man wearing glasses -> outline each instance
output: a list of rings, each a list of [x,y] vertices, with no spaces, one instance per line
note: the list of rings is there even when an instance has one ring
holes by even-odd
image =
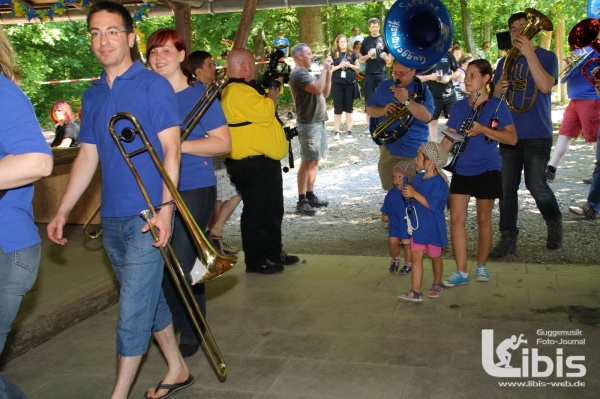
[[[414,122],[404,135],[397,140],[380,146],[380,158],[378,164],[378,169],[383,190],[389,191],[393,186],[393,168],[399,161],[405,161],[415,164],[418,148],[428,140],[429,133],[428,126],[434,107],[433,98],[426,85],[422,85],[415,77],[416,70],[406,67],[395,60],[392,69],[392,78],[382,82],[367,102],[367,111],[371,118],[370,131],[373,132],[377,124],[382,122],[399,107],[405,107],[415,118]],[[400,122],[396,121],[389,129],[393,129],[399,126]],[[419,86],[422,86],[422,94],[416,98],[415,94],[420,92]]]
[[[129,112],[137,118],[174,183],[178,183],[181,152],[180,145],[180,119],[175,95],[171,84],[163,77],[145,68],[141,62],[132,60],[131,50],[135,43],[132,18],[126,8],[116,2],[98,2],[92,6],[87,18],[92,50],[104,69],[101,77],[84,93],[82,103],[83,119],[79,139],[82,144],[75,160],[67,187],[54,218],[47,227],[48,239],[63,246],[68,242],[63,235],[63,228],[70,212],[91,181],[99,161],[102,165],[102,196],[101,219],[103,231],[102,241],[120,285],[119,318],[117,329],[117,374],[111,398],[127,398],[151,336],[156,339],[168,365],[168,371],[159,386],[146,392],[146,398],[166,397],[194,383],[194,377],[190,374],[178,348],[169,308],[164,298],[161,286],[164,262],[158,248],[165,245],[170,238],[174,205],[166,205],[150,220],[159,231],[158,241],[154,241],[146,223],[139,215],[140,211],[149,208],[137,184],[108,131],[109,120],[116,112]],[[148,153],[142,153],[131,159],[154,204],[164,204],[172,199]],[[121,121],[115,124],[116,133],[132,123]],[[140,138],[136,138],[128,150],[141,148]]]

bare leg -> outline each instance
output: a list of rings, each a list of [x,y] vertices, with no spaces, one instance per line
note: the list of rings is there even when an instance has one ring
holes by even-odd
[[[441,283],[442,281],[443,265],[443,260],[441,256],[440,257],[434,258],[432,259],[433,273],[433,283]]]
[[[400,243],[400,239],[396,237],[390,237],[388,238],[389,250],[390,254],[392,258],[396,258],[400,256],[400,252],[399,247]]]
[[[431,120],[429,123],[429,132],[430,132],[429,136],[429,140],[435,142],[439,141],[438,140],[438,120]]]
[[[412,262],[412,253],[410,247],[410,243],[408,244],[403,244],[403,249],[405,262]]]
[[[465,224],[467,215],[467,210],[470,197],[468,195],[450,194],[451,235],[452,245],[457,268],[461,272],[467,272],[467,236],[465,228]]]
[[[220,204],[220,210],[215,219],[209,226],[211,233],[217,236],[222,236],[223,228],[226,222],[235,210],[242,200],[241,195],[237,194],[236,195],[225,201]]]
[[[142,356],[136,356],[128,357],[117,355],[117,377],[114,389],[111,396],[111,399],[125,399],[127,398],[141,361]]]
[[[347,131],[352,131],[353,123],[353,114],[347,112],[346,115],[346,127]]]
[[[492,244],[493,229],[492,228],[492,211],[494,204],[494,199],[487,199],[485,200],[476,200],[477,212],[478,234],[478,245],[477,258],[478,264],[486,265],[487,260]]]
[[[423,268],[423,259],[424,253],[422,249],[418,251],[412,251],[412,268],[411,275],[412,289],[417,292],[422,292]]]
[[[556,142],[554,152],[550,161],[548,164],[556,168],[560,163],[567,152],[570,146],[571,138],[563,135],[559,135]]]
[[[318,169],[318,160],[311,160],[305,161],[303,160],[300,165],[297,175],[298,190],[298,194],[304,194],[308,191],[314,191],[314,185]]]
[[[340,128],[342,116],[341,114],[334,114],[334,130],[336,131],[340,131]]]
[[[182,357],[178,348],[173,326],[171,323],[168,327],[161,331],[153,334],[167,362],[168,367],[168,371],[162,382],[165,384],[177,384],[185,382],[189,377],[189,372],[186,364]],[[151,398],[158,398],[166,394],[166,390],[162,389],[150,395]],[[148,393],[154,391],[154,389],[150,389]]]

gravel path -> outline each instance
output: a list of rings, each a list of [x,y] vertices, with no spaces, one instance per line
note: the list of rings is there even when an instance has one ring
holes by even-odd
[[[330,135],[330,153],[328,158],[321,162],[314,191],[321,199],[329,200],[329,205],[312,217],[294,215],[297,198],[296,168],[284,174],[285,213],[282,227],[284,249],[290,253],[335,254],[355,255],[388,256],[387,229],[380,220],[380,208],[386,193],[381,188],[376,166],[379,155],[378,148],[364,132],[364,114],[355,109],[354,139],[333,140]],[[551,183],[563,213],[564,225],[564,244],[562,250],[550,251],[545,248],[546,227],[533,199],[522,182],[519,194],[520,211],[518,224],[520,231],[517,254],[506,256],[501,261],[555,264],[600,264],[599,246],[600,242],[599,226],[600,220],[590,220],[579,218],[568,212],[568,206],[584,203],[590,186],[582,183],[582,179],[590,176],[594,166],[594,156],[592,146],[579,139],[573,143],[558,170],[556,180]],[[467,223],[467,231],[469,243],[469,259],[474,260],[476,252],[477,228],[475,220],[475,202],[471,201]],[[227,223],[225,234],[226,240],[241,246],[239,225],[241,212],[241,205]],[[557,131],[564,108],[553,111],[553,120]],[[493,216],[495,242],[499,235],[497,228],[499,214],[496,206]],[[293,145],[297,168],[299,164],[298,142],[295,138]],[[450,246],[443,253],[444,258],[453,258],[452,250]],[[329,132],[333,131],[333,114],[327,125]],[[440,128],[444,128],[444,120],[440,120]],[[447,222],[449,230],[449,213],[447,213]]]

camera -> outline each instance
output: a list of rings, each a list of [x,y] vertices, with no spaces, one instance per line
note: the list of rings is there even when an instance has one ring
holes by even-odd
[[[279,77],[283,77],[283,83],[289,83],[289,66],[285,62],[281,70],[278,69],[279,65],[279,61],[285,56],[282,50],[278,49],[269,56],[268,70],[264,74],[261,80],[261,85],[266,88],[271,89],[279,89],[281,85],[281,82],[277,80]]]
[[[286,138],[288,141],[293,139],[294,137],[298,136],[298,131],[297,127],[294,127],[284,126],[284,131]]]

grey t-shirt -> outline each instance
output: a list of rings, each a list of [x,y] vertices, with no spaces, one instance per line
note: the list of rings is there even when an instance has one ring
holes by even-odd
[[[326,102],[323,95],[314,95],[304,90],[305,86],[317,80],[304,69],[300,68],[294,68],[290,74],[289,84],[291,88],[294,101],[296,107],[297,119],[297,123],[307,124],[325,121],[328,120]]]

